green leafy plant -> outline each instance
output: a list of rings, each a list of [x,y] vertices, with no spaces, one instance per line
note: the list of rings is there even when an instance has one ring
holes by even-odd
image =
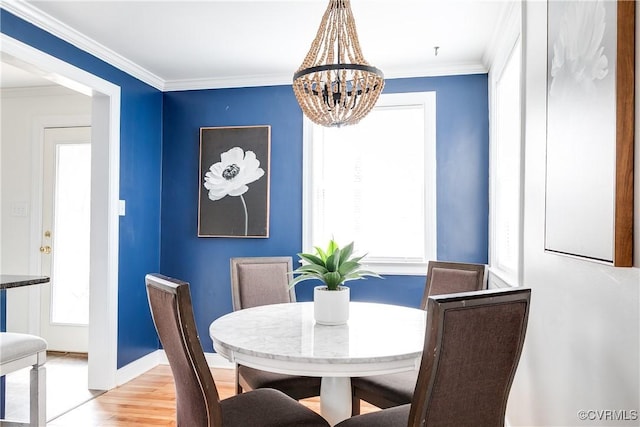
[[[377,273],[363,269],[360,261],[367,255],[359,256],[352,256],[354,243],[352,242],[341,249],[335,241],[331,239],[326,250],[314,246],[316,254],[300,253],[297,255],[306,263],[292,272],[299,275],[290,281],[290,287],[294,286],[298,283],[306,280],[317,279],[326,285],[329,290],[336,290],[346,281],[362,279],[366,276],[382,278]]]

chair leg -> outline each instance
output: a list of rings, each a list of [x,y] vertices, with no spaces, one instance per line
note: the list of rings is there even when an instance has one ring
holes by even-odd
[[[360,413],[360,399],[354,395],[352,395],[352,416],[359,415]]]
[[[240,384],[239,371],[239,367],[237,363],[235,366],[235,374],[236,390],[236,394],[242,394],[243,390]]]
[[[34,365],[30,372],[30,426],[35,427],[44,427],[46,424],[46,368],[42,365]]]

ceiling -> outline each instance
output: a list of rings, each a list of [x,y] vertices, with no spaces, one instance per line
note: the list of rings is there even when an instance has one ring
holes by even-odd
[[[1,62],[0,82],[0,88],[17,88],[24,87],[47,86],[51,85],[53,83],[48,80],[28,71],[4,61]]]
[[[242,0],[160,1],[149,0],[135,1],[112,0],[90,1],[32,1],[14,0],[2,2],[2,7],[22,18],[26,19],[161,90],[173,90],[284,84],[290,84],[293,72],[299,67],[311,44],[327,4],[327,0],[253,1]],[[490,47],[511,0],[352,0],[352,8],[363,54],[369,63],[383,70],[386,77],[405,77],[486,72],[491,59]],[[2,62],[2,86],[39,85],[47,83]],[[438,55],[433,54],[438,45]]]

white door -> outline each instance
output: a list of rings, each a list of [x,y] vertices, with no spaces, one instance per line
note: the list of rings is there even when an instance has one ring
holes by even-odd
[[[50,285],[41,287],[41,335],[48,341],[48,350],[76,352],[88,352],[90,229],[91,127],[69,127],[65,128],[48,128],[44,131],[42,230],[40,251],[41,255],[42,274],[51,277]]]

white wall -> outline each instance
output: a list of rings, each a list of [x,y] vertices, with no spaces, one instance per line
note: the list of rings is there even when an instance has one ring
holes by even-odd
[[[526,78],[524,263],[523,285],[532,288],[532,303],[526,342],[510,398],[507,415],[510,426],[605,426],[640,425],[638,420],[617,421],[606,418],[580,421],[578,411],[627,410],[626,418],[633,418],[632,410],[640,411],[640,353],[639,349],[640,323],[640,216],[640,156],[639,93],[636,85],[635,220],[635,268],[617,268],[544,252],[545,131],[546,57],[546,1],[528,1],[525,6],[525,16],[523,29]],[[636,59],[636,82],[640,77],[640,68]],[[636,39],[640,41],[640,25],[636,24]],[[592,417],[598,417],[598,413],[588,413]]]
[[[1,93],[0,184],[0,230],[1,244],[0,271],[4,274],[35,274],[30,263],[31,221],[34,210],[32,205],[33,171],[32,158],[35,154],[33,150],[33,144],[39,123],[76,124],[80,121],[85,121],[85,125],[91,125],[91,98],[61,87],[45,87],[24,89],[3,89]],[[7,290],[7,331],[28,332],[28,296],[29,288]],[[15,211],[26,208],[25,215]]]

